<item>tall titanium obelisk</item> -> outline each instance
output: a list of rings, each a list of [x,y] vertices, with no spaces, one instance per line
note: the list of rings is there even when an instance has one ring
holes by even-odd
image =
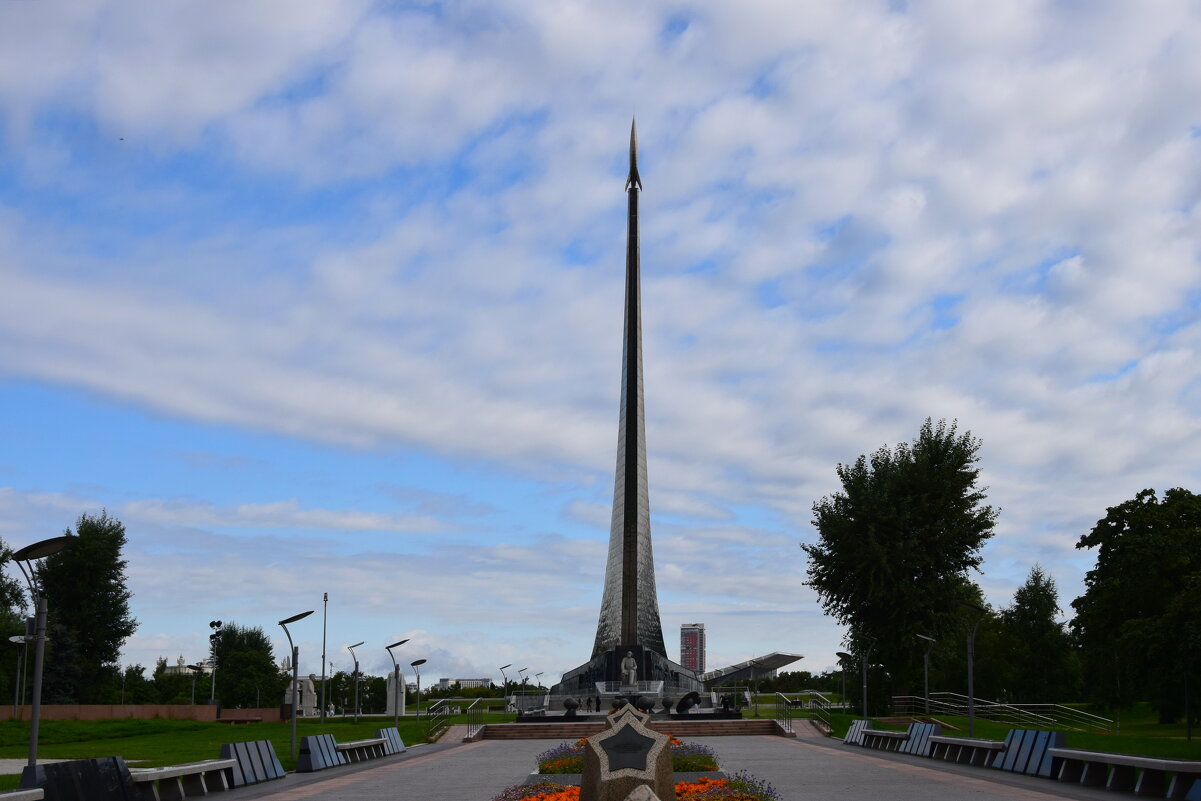
[[[651,539],[643,399],[643,379],[641,335],[639,218],[638,213],[639,193],[642,187],[638,171],[636,127],[632,122],[630,140],[630,164],[626,187],[628,202],[623,363],[615,485],[607,566],[593,657],[615,647],[639,645],[660,655],[665,654],[656,590]]]

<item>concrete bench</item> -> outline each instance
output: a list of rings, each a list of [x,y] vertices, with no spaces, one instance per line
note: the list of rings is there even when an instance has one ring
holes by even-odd
[[[273,743],[269,740],[259,740],[225,744],[221,745],[220,758],[234,760],[236,764],[230,771],[230,779],[233,787],[240,787],[285,777],[285,772],[274,750]]]
[[[385,741],[384,748],[384,756],[406,752],[407,748],[395,727],[377,729],[377,737],[381,738]]]
[[[0,792],[0,801],[42,801],[44,798],[44,791],[38,787],[34,789],[28,789]]]
[[[1048,753],[1058,763],[1057,780],[1072,781],[1088,786],[1103,786],[1108,789],[1131,791],[1138,795],[1150,795],[1175,799],[1185,799],[1194,795],[1201,797],[1201,793],[1191,793],[1190,789],[1201,780],[1201,761],[1176,760],[1142,756],[1085,751],[1065,748],[1049,748]],[[1167,773],[1175,774],[1168,786]]]
[[[147,801],[176,801],[190,797],[203,796],[210,792],[223,791],[231,788],[225,773],[237,765],[236,759],[216,759],[173,766],[129,770],[130,775],[138,787],[141,797]]]
[[[307,735],[301,738],[297,767],[297,772],[313,772],[347,764],[348,759],[346,755],[337,750],[337,744],[332,734],[322,734],[318,735]]]
[[[1000,741],[975,738],[944,736],[933,736],[929,738],[932,745],[931,758],[976,766],[985,766],[991,761],[992,755],[1006,750],[1006,744]]]
[[[861,732],[862,743],[865,747],[888,751],[899,751],[904,743],[909,739],[909,732],[885,730],[864,729]]]
[[[992,762],[992,768],[1006,771],[1051,778],[1055,767],[1053,757],[1048,753],[1050,749],[1065,746],[1065,733],[1060,731],[1013,729],[1007,733],[1004,743],[1006,748],[995,756]]]
[[[854,745],[863,745],[863,731],[869,728],[870,721],[865,719],[857,719],[852,721],[844,738],[844,743]]]
[[[386,739],[382,738],[368,739],[336,744],[335,749],[340,753],[345,755],[351,763],[355,763],[385,755]]]

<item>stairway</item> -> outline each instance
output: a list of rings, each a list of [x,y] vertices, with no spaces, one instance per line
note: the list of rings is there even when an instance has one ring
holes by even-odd
[[[679,720],[651,720],[650,729],[681,738],[720,736],[781,735],[781,731],[773,720],[742,720],[685,721]],[[604,723],[600,721],[572,723],[552,723],[488,724],[483,731],[483,739],[547,739],[574,740],[595,735],[604,730]]]

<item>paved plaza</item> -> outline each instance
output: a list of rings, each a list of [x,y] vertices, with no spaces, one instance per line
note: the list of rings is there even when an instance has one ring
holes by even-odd
[[[1113,800],[1114,795],[1103,790],[1056,783],[1049,780],[846,746],[837,741],[804,735],[796,740],[767,736],[692,738],[716,750],[723,767],[731,772],[743,769],[774,784],[783,801],[814,801],[818,799],[887,799],[891,801],[915,801],[969,799],[976,801],[1049,801],[1053,799],[1075,799],[1079,801]],[[290,775],[287,779],[232,793],[232,799],[363,801],[489,801],[501,788],[523,782],[533,768],[535,756],[562,740],[486,740],[468,744],[437,744],[412,748],[404,755],[316,774]]]

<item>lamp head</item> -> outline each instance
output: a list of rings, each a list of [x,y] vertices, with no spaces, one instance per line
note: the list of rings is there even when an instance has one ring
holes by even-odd
[[[76,542],[78,538],[70,535],[64,535],[33,543],[22,548],[13,553],[12,557],[14,561],[30,561],[44,558],[57,553]]]
[[[398,647],[408,642],[410,639],[406,638],[387,646],[386,645],[386,650],[390,650],[393,648]]]
[[[313,614],[313,610],[309,610],[292,616],[278,622],[279,625],[284,626],[296,622]]]
[[[512,663],[502,666],[499,669],[503,671],[504,670],[508,668],[512,667]]]

